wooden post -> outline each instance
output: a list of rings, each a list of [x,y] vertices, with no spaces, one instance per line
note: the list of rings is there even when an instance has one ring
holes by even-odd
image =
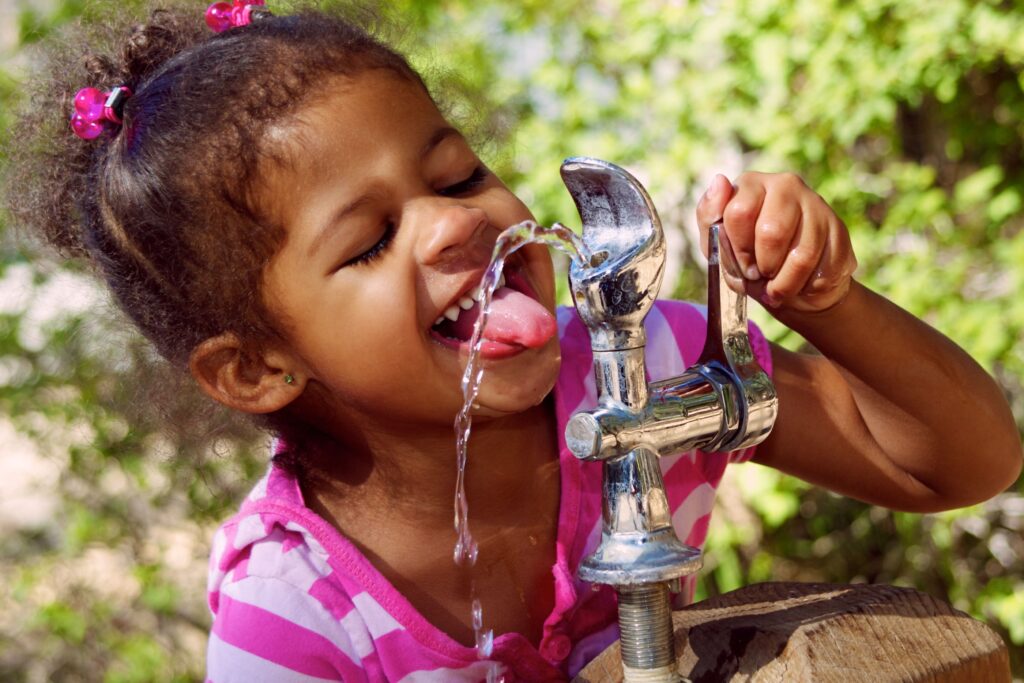
[[[791,583],[766,583],[749,586],[693,605],[673,613],[677,659],[680,673],[695,683],[754,681],[761,683],[911,683],[1009,683],[1011,679],[1007,647],[991,628],[933,597],[911,589],[880,585],[846,585]],[[623,680],[617,642],[586,666],[575,680],[579,683],[618,683]]]

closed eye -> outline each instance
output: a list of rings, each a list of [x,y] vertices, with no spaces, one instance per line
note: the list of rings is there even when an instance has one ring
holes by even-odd
[[[456,183],[437,190],[438,194],[445,196],[458,196],[470,193],[484,183],[489,175],[489,172],[484,165],[478,165],[471,173],[468,177]]]
[[[373,261],[382,255],[391,243],[396,232],[396,226],[393,222],[389,221],[385,224],[385,229],[380,238],[375,244],[365,251],[343,263],[339,267],[339,269],[351,266],[365,265]]]

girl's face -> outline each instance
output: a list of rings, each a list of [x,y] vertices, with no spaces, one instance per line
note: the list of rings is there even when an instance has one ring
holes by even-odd
[[[532,216],[526,207],[480,162],[463,137],[446,122],[422,87],[387,70],[371,70],[356,76],[324,81],[325,96],[298,114],[298,123],[283,130],[289,158],[268,174],[264,195],[287,236],[266,271],[263,293],[270,311],[282,322],[290,351],[331,417],[362,425],[449,425],[462,403],[460,381],[466,351],[437,330],[436,321],[479,283],[499,231]],[[540,402],[553,386],[560,358],[556,335],[531,344],[497,348],[485,362],[487,370],[478,402],[482,414],[497,415],[522,411]],[[554,308],[553,270],[547,248],[531,244],[509,259],[505,272],[510,286],[538,302],[533,318]]]

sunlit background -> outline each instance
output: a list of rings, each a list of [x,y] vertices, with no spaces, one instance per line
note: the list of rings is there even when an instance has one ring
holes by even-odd
[[[948,0],[546,1],[442,0],[391,4],[387,16],[403,28],[401,45],[425,71],[456,120],[472,132],[490,162],[544,221],[579,222],[557,173],[564,156],[598,156],[630,168],[649,188],[667,226],[671,252],[664,295],[703,299],[703,270],[695,245],[693,204],[715,172],[734,175],[744,169],[797,171],[830,202],[851,228],[861,266],[857,277],[950,335],[996,376],[1024,427],[1024,164],[1024,1]],[[212,531],[266,467],[265,438],[205,405],[185,382],[163,369],[112,308],[81,266],[57,262],[0,224],[0,681],[201,681],[206,630],[205,560]],[[1024,485],[1018,484],[982,506],[936,515],[896,514],[835,496],[755,465],[731,467],[718,497],[699,598],[765,580],[889,583],[924,590],[989,623],[1010,646],[1016,680],[1024,680]],[[5,137],[34,48],[85,14],[99,20],[113,12],[139,12],[137,0],[39,3],[0,0],[0,120]],[[803,342],[757,310],[753,314],[774,339],[795,348]]]

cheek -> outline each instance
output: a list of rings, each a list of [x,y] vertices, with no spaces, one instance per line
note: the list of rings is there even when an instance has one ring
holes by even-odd
[[[362,376],[366,367],[376,367],[377,374],[386,375],[395,364],[381,361],[385,358],[401,359],[414,354],[414,349],[422,341],[414,302],[407,291],[393,285],[390,279],[366,276],[356,281],[325,288],[320,295],[302,301],[300,320],[294,321],[294,344],[315,372],[345,383],[346,367]]]
[[[395,333],[380,324],[371,327],[339,330],[335,342],[321,340],[319,353],[311,364],[314,374],[339,404],[366,413],[379,413],[382,409],[394,412],[395,416],[408,413],[407,405],[410,401],[424,403],[421,389],[431,385],[426,379],[429,369],[420,340],[403,333]],[[452,394],[458,389],[457,380],[452,380]]]
[[[369,358],[400,357],[411,352],[411,347],[418,347],[422,341],[415,304],[394,289],[384,294],[375,295],[367,292],[357,300],[351,300],[338,307],[338,312],[329,323],[331,332],[322,340],[327,346]],[[331,312],[324,311],[324,317],[331,317]]]
[[[489,210],[492,220],[503,228],[507,227],[526,220],[535,220],[531,212],[523,202],[506,187],[502,185],[498,190]]]

